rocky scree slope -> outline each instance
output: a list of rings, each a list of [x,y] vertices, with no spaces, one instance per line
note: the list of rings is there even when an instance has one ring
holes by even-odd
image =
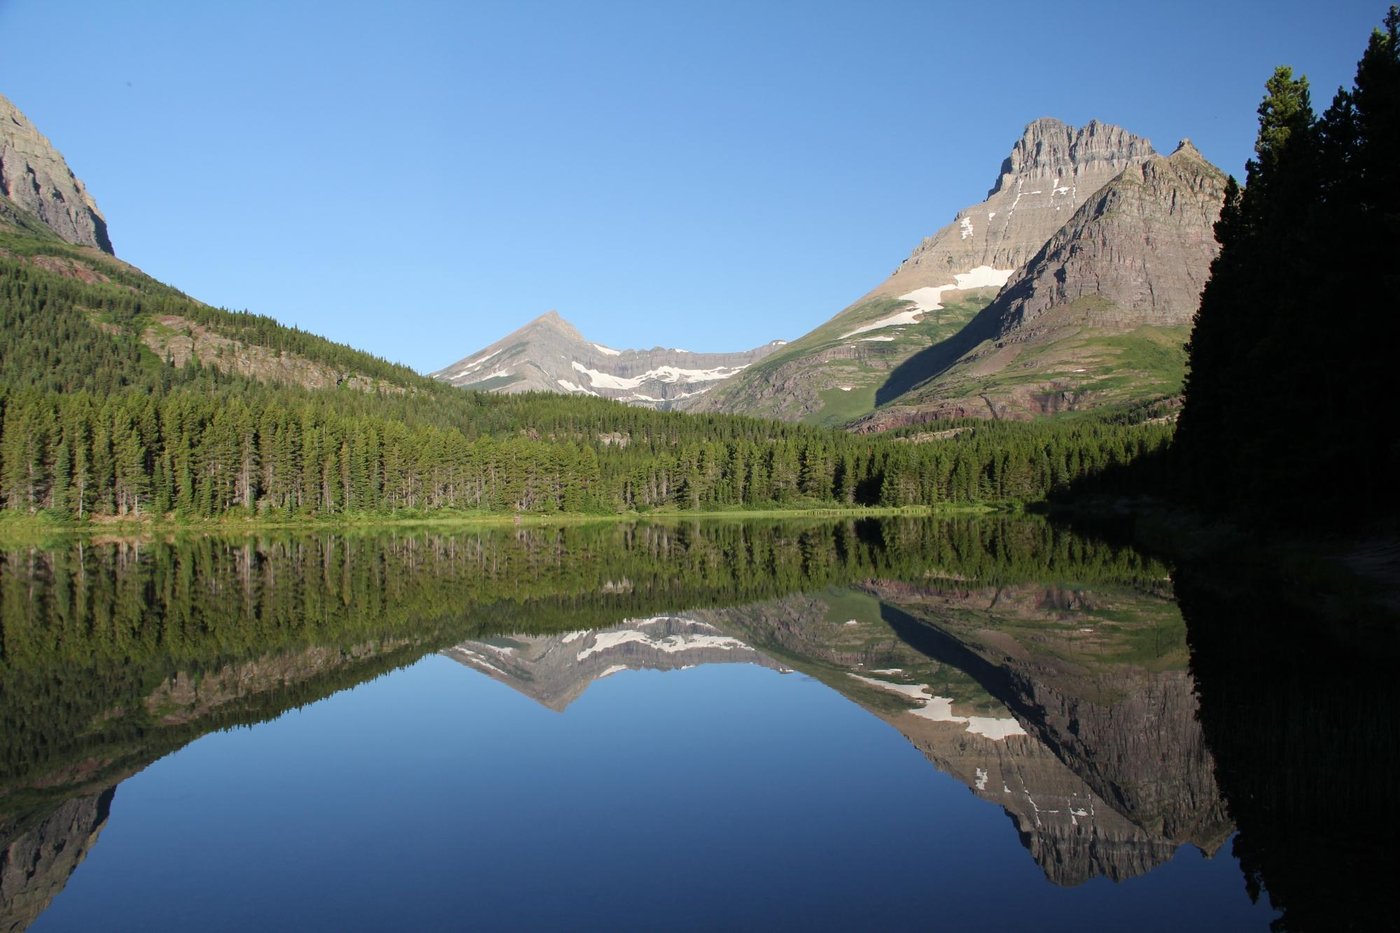
[[[578,330],[553,310],[487,347],[429,375],[460,388],[507,393],[535,391],[594,396],[657,409],[670,409],[708,392],[783,345],[781,340],[746,351],[727,353],[698,353],[658,347],[649,350],[615,349],[588,341]]]
[[[921,350],[954,336],[1093,194],[1127,167],[1140,165],[1155,155],[1149,141],[1118,127],[1094,121],[1079,129],[1049,117],[1028,124],[1006,159],[986,200],[957,212],[952,222],[927,239],[881,284],[833,318],[715,392],[687,406],[699,410],[734,412],[841,425],[869,412],[892,396],[888,384],[902,364]]]

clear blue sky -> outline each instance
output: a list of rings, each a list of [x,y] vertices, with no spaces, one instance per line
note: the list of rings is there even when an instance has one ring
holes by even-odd
[[[761,2],[410,2],[0,0],[0,87],[62,151],[104,209],[118,255],[208,303],[259,312],[426,371],[450,363],[553,307],[599,343],[721,351],[802,335],[877,283],[924,238],[985,194],[1022,126],[1039,116],[1118,123],[1169,151],[1185,135],[1224,170],[1240,174],[1253,142],[1256,107],[1272,67],[1287,63],[1310,75],[1319,112],[1354,74],[1355,63],[1386,4],[1353,0],[1125,3]]]

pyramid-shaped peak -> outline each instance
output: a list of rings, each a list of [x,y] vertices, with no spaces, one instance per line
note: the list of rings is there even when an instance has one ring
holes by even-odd
[[[543,328],[564,334],[579,340],[584,339],[579,331],[569,322],[560,315],[557,310],[551,309],[528,323],[522,330],[539,329]]]

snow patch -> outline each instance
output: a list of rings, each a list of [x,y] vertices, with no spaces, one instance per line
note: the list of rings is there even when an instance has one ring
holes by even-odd
[[[557,379],[556,382],[567,391],[571,393],[579,393],[597,397],[598,393],[575,383],[562,379]]]
[[[935,287],[923,287],[901,296],[903,300],[913,301],[919,312],[942,310],[941,301],[944,292],[990,287],[1000,288],[1005,285],[1014,271],[1010,269],[1001,270],[988,266],[978,266],[968,272],[955,274],[953,283]]]
[[[601,353],[608,356],[620,356],[622,352],[602,345],[596,344],[592,344],[592,346]]]
[[[959,221],[960,234],[960,238],[964,240],[974,235],[972,220],[968,217],[964,217]]]
[[[860,338],[860,342],[892,342],[896,339],[891,336],[875,336],[873,337],[868,337]]]
[[[664,366],[648,371],[637,377],[625,378],[591,369],[574,360],[571,364],[574,370],[588,376],[593,387],[626,390],[636,389],[646,382],[655,381],[672,384],[685,384],[726,379],[746,368],[748,364],[732,367],[719,367],[707,370],[687,369],[671,366]]]

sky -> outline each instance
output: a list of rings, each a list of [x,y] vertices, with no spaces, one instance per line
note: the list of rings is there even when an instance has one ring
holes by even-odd
[[[1354,76],[1356,62],[1387,7],[1368,0],[1025,3],[749,0],[578,2],[242,0],[232,3],[149,0],[0,0],[0,88],[60,150],[103,210],[118,256],[211,305],[253,311],[427,372],[450,364],[554,308],[592,340],[616,347],[672,346],[697,351],[737,350],[803,335],[882,281],[919,242],[985,196],[1024,125],[1044,115],[1078,125],[1097,118],[1147,137],[1164,153],[1188,136],[1208,159],[1239,177],[1252,148],[1263,83],[1277,64],[1308,74],[1319,113]]]

